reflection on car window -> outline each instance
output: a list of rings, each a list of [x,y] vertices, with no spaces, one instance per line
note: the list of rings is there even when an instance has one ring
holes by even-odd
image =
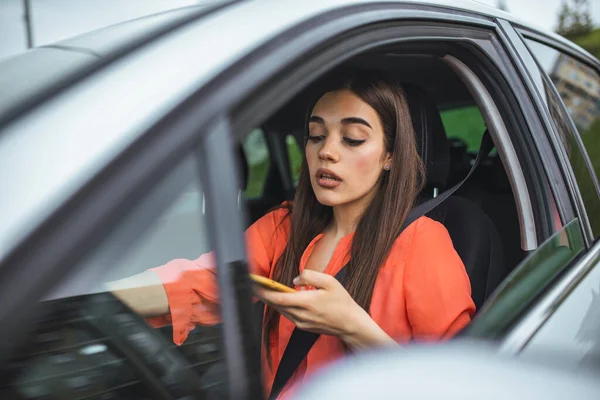
[[[596,176],[600,176],[600,113],[600,75],[590,67],[572,57],[550,47],[535,41],[526,39],[527,44],[540,66],[550,79],[551,83],[544,81],[548,85],[552,84],[566,107],[566,112],[555,95],[554,91],[547,87],[545,95],[554,122],[560,134],[578,184],[595,237],[600,237],[600,200],[586,161],[588,159]],[[567,112],[577,129],[579,136],[573,135],[569,126]]]
[[[534,299],[547,289],[556,278],[584,249],[583,240],[578,220],[573,220],[552,236],[531,254],[504,280],[502,285],[497,289],[492,297],[467,329],[467,335],[492,339],[505,332],[532,303]]]
[[[524,351],[526,355],[534,355],[548,353],[556,353],[560,354],[565,367],[576,369],[583,367],[589,367],[600,368],[600,268],[598,264],[598,260],[594,260],[594,267],[582,281],[569,294],[562,303],[556,305],[556,310],[528,344]]]
[[[243,196],[247,199],[260,198],[263,194],[269,168],[270,164],[270,158],[267,143],[262,129],[255,129],[250,132],[243,141],[243,147],[249,171],[247,186]]]
[[[189,157],[170,173],[128,213],[100,244],[48,298],[38,304],[40,312],[31,337],[7,364],[8,370],[0,371],[0,399],[125,399],[186,398],[220,398],[226,394],[226,372],[222,362],[221,347],[222,337],[220,325],[196,327],[182,346],[174,346],[172,329],[170,325],[150,324],[150,320],[138,315],[106,290],[105,282],[130,276],[177,258],[195,258],[209,250],[209,233],[206,228],[205,217],[209,211],[204,203],[198,175],[198,165]]]

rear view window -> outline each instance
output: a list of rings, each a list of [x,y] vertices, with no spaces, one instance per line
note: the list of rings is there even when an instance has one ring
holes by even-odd
[[[475,105],[444,110],[440,113],[445,130],[449,139],[457,139],[463,142],[467,146],[467,151],[476,153],[479,148],[483,134],[486,128],[483,118],[477,106]]]

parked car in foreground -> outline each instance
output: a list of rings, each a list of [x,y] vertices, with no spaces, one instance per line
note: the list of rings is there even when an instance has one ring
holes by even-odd
[[[431,216],[445,224],[468,271],[478,312],[461,336],[492,341],[498,352],[516,356],[559,351],[566,368],[597,365],[600,346],[600,243],[600,139],[600,61],[565,39],[539,30],[513,16],[468,0],[373,1],[343,0],[286,2],[256,1],[202,4],[127,22],[24,53],[0,64],[0,399],[103,399],[262,398],[258,341],[242,231],[271,207],[293,198],[303,143],[303,116],[307,93],[325,73],[341,66],[375,69],[395,74],[412,89],[411,108],[427,169],[427,184],[421,199],[432,198],[460,183],[471,169],[486,130],[496,150],[482,157],[469,178]],[[214,248],[219,270],[222,324],[196,328],[183,346],[172,345],[170,326],[156,330],[105,291],[104,282],[132,275],[175,258],[193,258]]]
[[[381,351],[364,354],[336,364],[306,382],[296,396],[298,400],[341,398],[350,400],[368,397],[375,400],[390,400],[398,398],[400,392],[403,399],[433,400],[442,398],[452,400],[475,400],[483,398],[491,400],[542,400],[557,398],[597,399],[600,388],[595,370],[587,369],[576,372],[564,368],[559,357],[535,357],[517,358],[498,353],[494,347],[467,341],[440,345],[434,347],[425,345],[391,351]]]

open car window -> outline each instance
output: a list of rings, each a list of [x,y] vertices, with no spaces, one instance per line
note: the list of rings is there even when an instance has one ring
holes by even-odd
[[[210,211],[206,206],[199,178],[199,168],[194,158],[188,157],[156,184],[153,190],[135,206],[105,238],[52,294],[38,304],[38,315],[31,332],[23,332],[28,338],[0,372],[0,399],[81,399],[85,398],[110,399],[201,398],[226,396],[226,372],[222,359],[222,336],[221,325],[195,327],[181,347],[173,345],[173,328],[167,323],[151,326],[149,319],[139,316],[105,289],[107,281],[129,277],[177,258],[195,259],[209,250],[210,233],[207,229],[206,216]]]
[[[477,153],[480,147],[481,139],[486,128],[484,119],[479,109],[475,104],[468,106],[463,106],[449,109],[441,110],[440,115],[448,138],[459,142],[464,145],[469,153]]]

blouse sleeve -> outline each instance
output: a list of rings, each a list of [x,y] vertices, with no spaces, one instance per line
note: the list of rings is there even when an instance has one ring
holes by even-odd
[[[422,218],[417,221],[416,231],[410,247],[410,252],[404,272],[404,280],[407,312],[414,340],[437,340],[450,337],[457,333],[469,323],[475,310],[475,306],[471,297],[471,289],[470,282],[463,263],[453,246],[451,239],[445,227],[441,224],[428,218]]]
[[[168,299],[170,315],[148,319],[150,325],[157,326],[171,323],[173,327],[173,340],[175,344],[180,345],[184,342],[196,324],[207,325],[212,325],[220,322],[218,287],[216,272],[214,253],[210,252],[201,256],[197,260],[176,259],[150,270],[157,274],[163,285]],[[249,267],[252,273],[264,276],[269,276],[274,257],[276,240],[282,240],[282,235],[278,232],[282,221],[287,213],[286,209],[280,209],[265,215],[248,228],[245,234],[245,238],[249,256]]]

